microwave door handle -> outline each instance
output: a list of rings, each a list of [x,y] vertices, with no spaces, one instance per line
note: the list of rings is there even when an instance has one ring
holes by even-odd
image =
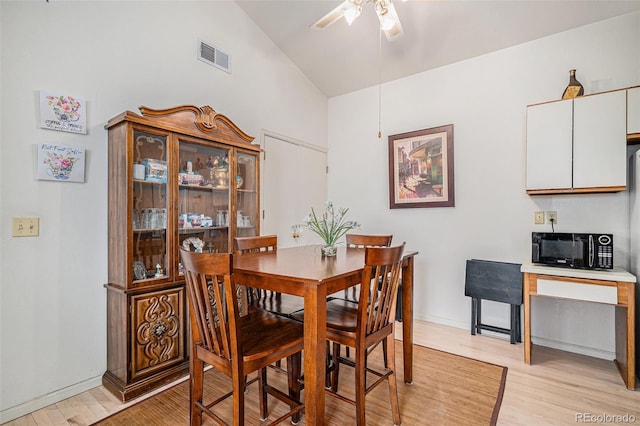
[[[533,243],[532,246],[532,262],[535,263],[540,263],[540,245],[536,243]]]
[[[594,256],[595,252],[594,247],[594,243],[593,236],[591,235],[589,235],[589,267],[593,267]]]

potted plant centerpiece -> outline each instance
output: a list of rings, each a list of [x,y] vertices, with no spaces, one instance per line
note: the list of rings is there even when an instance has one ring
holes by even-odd
[[[322,251],[324,256],[335,256],[337,252],[336,244],[340,238],[350,230],[358,228],[360,224],[347,218],[348,208],[334,208],[333,204],[330,200],[325,203],[325,208],[323,213],[319,215],[311,207],[311,213],[306,216],[303,220],[304,226],[320,236],[324,244]]]

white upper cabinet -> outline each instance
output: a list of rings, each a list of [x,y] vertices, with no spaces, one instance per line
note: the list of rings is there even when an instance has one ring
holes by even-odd
[[[531,195],[539,194],[604,192],[624,191],[626,187],[627,95],[626,89],[581,97],[575,99],[532,105],[527,108],[527,193]]]
[[[574,99],[573,153],[573,188],[622,187],[623,191],[626,183],[626,91],[622,90]]]
[[[571,189],[572,182],[572,100],[530,106],[527,110],[527,190],[564,189]]]
[[[640,133],[640,87],[635,87],[627,91],[627,100],[628,104],[627,115],[627,134],[636,134]]]

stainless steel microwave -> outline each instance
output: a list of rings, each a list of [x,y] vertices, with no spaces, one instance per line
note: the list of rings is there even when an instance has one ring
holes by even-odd
[[[532,263],[580,269],[613,269],[613,234],[563,233],[546,233],[532,232]]]

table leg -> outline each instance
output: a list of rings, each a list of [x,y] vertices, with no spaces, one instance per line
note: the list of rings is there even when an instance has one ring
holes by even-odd
[[[518,340],[518,332],[516,327],[518,327],[518,321],[516,317],[517,313],[518,313],[517,306],[511,303],[510,308],[510,316],[511,314],[510,323],[510,342],[511,344],[515,344]]]
[[[402,322],[403,334],[403,351],[404,373],[404,383],[412,383],[413,351],[413,297],[414,285],[413,278],[414,260],[412,255],[403,264],[402,275],[403,290],[402,295],[402,304],[403,318]]]
[[[524,311],[524,360],[525,364],[531,364],[531,332],[530,328],[531,324],[530,299],[530,293],[531,279],[536,280],[535,275],[533,278],[530,273],[525,273],[523,281],[523,289]]]
[[[639,331],[635,329],[636,321],[636,309],[639,309],[635,304],[635,283],[630,283],[628,286],[628,297],[629,299],[627,309],[627,369],[627,387],[630,389],[635,389],[636,381],[636,349],[635,345],[636,341],[636,334]]]
[[[637,310],[635,295],[635,283],[629,283],[627,286],[627,296],[629,300],[627,303],[627,382],[627,388],[635,390],[636,386],[636,333],[639,333],[636,329],[636,308]]]
[[[618,300],[619,304],[615,307],[615,317],[616,357],[615,362],[627,388],[631,390],[635,390],[635,300],[634,291],[635,283],[618,282]]]
[[[476,298],[472,298],[471,301],[471,309],[471,335],[476,335],[477,327],[477,311],[478,299]]]
[[[482,331],[482,303],[482,299],[478,298],[477,300],[476,311],[476,333],[481,335]]]
[[[307,288],[304,300],[304,381],[305,407],[305,424],[310,425],[324,425],[325,403],[325,366],[326,352],[325,348],[326,328],[326,287],[320,285]]]

